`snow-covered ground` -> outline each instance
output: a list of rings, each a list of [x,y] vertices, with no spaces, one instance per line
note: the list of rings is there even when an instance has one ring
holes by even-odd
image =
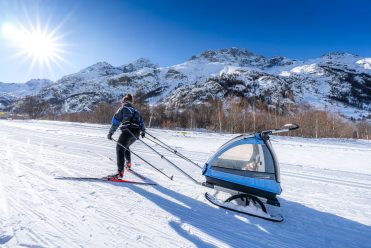
[[[130,185],[100,182],[81,182],[56,180],[55,176],[102,176],[115,172],[115,164],[109,158],[115,158],[115,143],[106,139],[108,126],[44,121],[0,121],[0,247],[260,247],[371,247],[371,142],[362,140],[310,139],[283,137],[272,137],[272,142],[280,162],[283,193],[279,198],[282,206],[280,210],[285,219],[283,223],[275,223],[217,208],[204,200],[204,192],[213,190],[195,185],[160,158],[138,142],[133,145],[133,149],[167,173],[175,175],[173,182],[137,159],[133,158],[136,170],[156,182],[157,186]],[[149,129],[152,133],[202,165],[218,147],[235,135],[172,131]],[[202,182],[201,170],[193,165],[178,159],[173,155],[169,155],[170,159]],[[128,177],[137,180],[132,174]]]

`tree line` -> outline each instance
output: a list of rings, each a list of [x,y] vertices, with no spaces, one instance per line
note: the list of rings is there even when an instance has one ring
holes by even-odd
[[[370,139],[371,125],[367,120],[359,121],[351,121],[327,110],[319,110],[304,104],[285,103],[273,105],[266,104],[263,100],[243,97],[230,96],[223,101],[219,99],[210,99],[202,104],[190,105],[186,107],[182,107],[168,106],[163,104],[149,105],[144,93],[137,93],[134,104],[143,116],[147,127],[188,130],[206,130],[214,132],[241,133],[252,133],[256,131],[279,128],[288,123],[297,123],[301,128],[286,135],[316,138],[349,138]],[[64,121],[109,124],[115,111],[119,108],[120,103],[110,104],[103,102],[96,107],[94,111],[89,112],[71,113],[59,115],[53,113],[52,108],[45,102],[39,99],[33,99],[33,97],[28,97],[20,107],[20,111],[28,114],[30,118],[37,119],[39,118]]]

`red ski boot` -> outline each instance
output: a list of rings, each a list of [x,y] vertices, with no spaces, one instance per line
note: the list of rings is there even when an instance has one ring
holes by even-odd
[[[124,171],[118,171],[118,173],[111,175],[108,176],[108,178],[113,178],[122,179],[124,176]]]

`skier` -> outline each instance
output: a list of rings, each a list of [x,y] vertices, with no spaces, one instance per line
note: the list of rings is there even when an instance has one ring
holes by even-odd
[[[131,94],[127,94],[122,100],[122,105],[115,114],[112,119],[112,125],[107,136],[108,140],[112,140],[112,136],[121,124],[121,135],[119,136],[118,143],[120,143],[116,145],[117,165],[118,173],[111,176],[121,179],[124,175],[125,158],[126,160],[126,166],[130,169],[132,165],[131,162],[131,156],[130,151],[125,149],[130,147],[140,136],[140,134],[143,139],[145,136],[145,128],[143,119],[140,113],[136,109],[133,105],[133,97]],[[121,144],[122,146],[118,145]]]

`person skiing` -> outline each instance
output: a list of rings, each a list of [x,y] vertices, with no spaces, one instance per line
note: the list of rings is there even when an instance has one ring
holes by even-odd
[[[123,178],[124,174],[125,158],[126,160],[126,167],[130,169],[132,164],[131,163],[131,155],[130,151],[125,149],[130,147],[140,136],[140,134],[143,139],[145,136],[145,127],[142,115],[137,110],[133,105],[133,97],[131,94],[127,94],[122,100],[122,105],[121,106],[114,115],[112,119],[112,124],[107,137],[110,140],[112,140],[112,136],[121,124],[120,130],[122,131],[119,137],[118,142],[116,146],[117,166],[118,172],[110,177],[120,178],[119,179]]]

